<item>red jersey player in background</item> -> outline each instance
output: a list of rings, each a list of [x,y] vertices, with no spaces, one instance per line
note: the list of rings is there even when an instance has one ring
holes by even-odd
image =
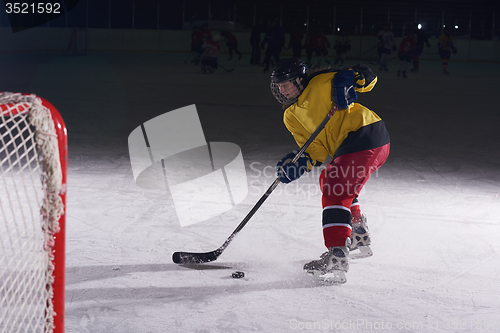
[[[221,30],[221,36],[225,38],[226,42],[226,44],[228,47],[229,56],[228,60],[231,60],[233,56],[233,50],[238,56],[238,60],[242,59],[242,55],[238,48],[238,41],[235,35],[229,31]]]
[[[220,50],[220,45],[217,43],[221,40],[219,35],[215,35],[211,38],[207,39],[203,45],[204,50],[201,61],[201,65],[202,73],[211,74],[218,68],[218,57]]]
[[[402,75],[406,80],[407,76],[407,72],[410,67],[416,47],[416,40],[415,36],[413,32],[404,37],[399,45],[398,54],[399,61],[397,75],[399,77]]]
[[[311,37],[311,47],[316,57],[316,63],[314,67],[319,68],[323,59],[325,62],[329,63],[327,58],[328,54],[328,50],[331,46],[327,38],[324,33],[322,33],[319,29],[315,29]]]

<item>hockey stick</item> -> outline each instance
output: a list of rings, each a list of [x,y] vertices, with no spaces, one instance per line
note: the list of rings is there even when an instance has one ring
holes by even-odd
[[[230,69],[225,68],[225,67],[220,64],[217,65],[226,71],[226,72],[230,72],[234,71],[234,68]]]
[[[278,185],[280,181],[278,177],[268,189],[238,226],[223,244],[223,245],[214,251],[202,253],[182,252],[174,252],[172,258],[173,262],[177,264],[197,264],[215,261],[223,252],[233,239],[244,227],[255,213]],[[291,162],[291,163],[295,163],[298,159],[305,151],[323,129],[327,123],[337,110],[337,106],[334,106],[316,129],[310,136]]]

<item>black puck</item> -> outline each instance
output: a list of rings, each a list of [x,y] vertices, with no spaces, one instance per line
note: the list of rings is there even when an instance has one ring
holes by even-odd
[[[231,278],[243,278],[245,276],[244,272],[238,271],[234,272],[233,272],[231,276],[233,277]]]

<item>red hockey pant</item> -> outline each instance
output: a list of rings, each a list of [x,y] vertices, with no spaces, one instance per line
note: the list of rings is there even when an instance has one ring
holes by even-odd
[[[323,218],[323,232],[325,244],[327,248],[340,246],[344,246],[346,239],[350,237],[352,228],[350,207],[353,201],[358,195],[372,173],[382,166],[387,159],[390,149],[390,144],[385,145],[377,148],[343,155],[336,158],[322,171],[319,181],[322,194]]]

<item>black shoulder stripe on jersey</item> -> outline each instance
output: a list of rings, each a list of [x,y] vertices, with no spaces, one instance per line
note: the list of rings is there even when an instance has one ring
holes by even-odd
[[[355,131],[350,132],[337,150],[334,157],[335,158],[342,155],[355,152],[372,149],[383,146],[390,142],[390,137],[385,127],[385,123],[381,120],[362,127]]]

